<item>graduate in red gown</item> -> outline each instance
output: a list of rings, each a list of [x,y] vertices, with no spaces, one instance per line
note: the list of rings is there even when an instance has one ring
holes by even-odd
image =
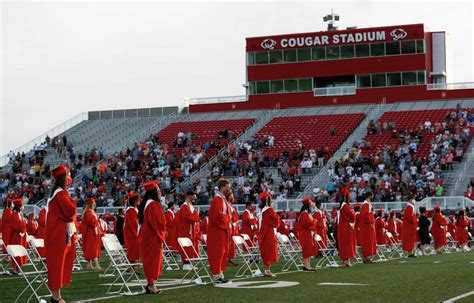
[[[76,249],[75,242],[76,222],[76,203],[71,197],[65,187],[73,183],[67,167],[61,165],[52,170],[52,175],[55,180],[47,206],[45,237],[45,246],[46,264],[48,272],[48,286],[52,293],[51,302],[62,302],[60,291],[63,287],[70,284]]]
[[[372,258],[376,253],[376,242],[375,221],[374,214],[375,212],[372,206],[371,202],[373,195],[371,192],[367,192],[365,196],[366,199],[363,204],[360,213],[360,226],[361,242],[363,258],[363,263],[373,263]]]
[[[354,224],[355,226],[355,213],[348,203],[349,202],[342,202],[340,209],[338,213],[337,224],[337,239],[339,255],[342,260],[342,266],[347,267],[352,267],[349,259],[355,258],[356,242]]]
[[[32,213],[28,216],[27,225],[27,231],[28,235],[34,236],[36,239],[37,237],[38,223],[34,213]]]
[[[186,255],[187,254],[188,257],[193,258],[197,257],[192,249],[199,251],[199,236],[196,232],[195,224],[197,226],[200,220],[198,211],[194,209],[193,204],[196,204],[197,198],[196,194],[192,191],[188,191],[186,194],[185,201],[180,207],[176,215],[175,223],[176,227],[176,238],[181,238],[181,237],[190,239],[193,243],[193,247],[188,247],[185,249],[186,253],[184,252],[182,248],[178,244],[178,250],[181,256],[182,264],[189,264]]]
[[[98,259],[100,254],[100,247],[99,243],[101,240],[101,236],[99,222],[97,215],[94,210],[96,205],[95,199],[91,198],[87,198],[85,202],[85,207],[82,216],[81,223],[82,245],[83,252],[85,260],[88,262],[87,269],[99,270],[103,269],[100,266]]]
[[[403,230],[403,215],[401,213],[397,213],[399,214],[396,214],[396,223],[398,235],[397,242],[402,242]]]
[[[38,219],[38,228],[35,237],[40,239],[44,239],[45,235],[46,219],[46,208],[44,208],[39,212]],[[38,251],[41,257],[44,257],[45,255],[45,250],[43,246],[42,248],[38,248]]]
[[[399,236],[397,225],[397,221],[394,210],[393,212],[392,210],[389,215],[389,217],[387,221],[387,231],[391,233],[393,237],[394,240],[398,242]]]
[[[242,214],[242,223],[241,234],[247,234],[249,237],[249,239],[245,241],[248,247],[252,247],[254,246],[253,241],[254,238],[257,233],[258,227],[258,221],[256,217],[253,213],[254,208],[251,202],[247,202],[245,211]]]
[[[446,219],[441,211],[440,206],[435,206],[434,211],[432,219],[432,226],[431,231],[433,238],[435,250],[436,250],[439,255],[441,253],[441,249],[447,244],[446,232],[447,228],[447,223]]]
[[[314,204],[310,198],[306,198],[301,201],[303,205],[302,206],[298,220],[299,232],[299,241],[302,248],[303,266],[304,264],[303,271],[315,271],[311,267],[310,258],[317,256],[318,252],[318,247],[317,242],[315,238],[315,234],[317,233],[317,220],[313,218],[311,213],[314,208]]]
[[[278,215],[272,207],[272,199],[271,194],[267,192],[263,192],[258,196],[260,212],[259,217],[259,227],[258,238],[261,257],[265,267],[264,276],[275,277],[270,268],[271,264],[278,263],[278,251],[276,230],[280,222],[280,219]]]
[[[205,211],[203,217],[201,219],[200,227],[201,231],[201,235],[206,235],[207,238],[208,229],[209,219],[208,215],[208,211]]]
[[[174,227],[175,223],[175,204],[172,202],[170,202],[165,213],[166,223],[167,236],[166,237],[166,243],[170,249],[175,249],[175,245],[176,246],[176,250],[179,246],[176,242],[176,228]]]
[[[234,236],[238,236],[239,234],[239,229],[238,225],[239,217],[236,209],[233,208],[232,205],[235,201],[235,199],[232,193],[226,198],[229,203],[229,207],[231,210],[231,236],[229,240],[228,264],[228,265],[233,266],[237,266],[239,265],[232,260],[236,257],[236,246],[232,238]]]
[[[220,179],[217,183],[218,190],[211,203],[209,211],[209,220],[207,242],[207,248],[210,270],[213,276],[215,284],[220,284],[228,282],[223,273],[227,267],[229,244],[229,239],[231,232],[231,211],[229,208],[228,203],[225,197],[229,195],[231,191],[231,183],[226,179]]]
[[[325,210],[320,206],[322,205],[321,201],[316,201],[315,206],[315,213],[314,211],[313,217],[317,222],[316,231],[317,229],[317,234],[320,236],[325,247],[327,247],[328,242],[327,229],[327,222],[326,224],[327,219]]]
[[[464,253],[464,251],[468,251],[470,250],[468,246],[467,247],[468,239],[468,232],[469,222],[465,214],[464,210],[460,209],[459,212],[458,217],[456,223],[456,236],[458,243]]]
[[[141,203],[141,199],[140,195],[132,191],[128,195],[128,203],[129,205],[126,210],[124,224],[124,243],[127,250],[127,256],[128,260],[132,263],[137,263],[140,258],[139,234],[138,213],[138,207]]]
[[[26,236],[27,234],[27,226],[25,221],[23,217],[23,203],[22,199],[18,198],[13,200],[13,207],[12,212],[9,223],[11,232],[10,233],[9,245],[21,245],[27,248]],[[15,257],[16,261],[21,267],[26,263],[26,257]],[[13,273],[18,274],[18,269],[13,259],[11,262],[13,270]]]
[[[402,237],[402,242],[403,250],[408,253],[408,257],[415,257],[414,253],[417,234],[418,221],[414,207],[415,200],[414,200],[413,196],[409,196],[408,200],[409,202],[405,209],[403,214]]]
[[[148,283],[146,287],[146,292],[150,294],[158,294],[160,292],[154,283],[162,273],[162,263],[163,247],[166,237],[166,219],[160,202],[161,198],[161,192],[155,180],[142,184],[146,191],[142,203],[140,204],[138,217],[140,226],[139,235],[139,242],[141,259],[143,264],[143,269]]]
[[[284,219],[284,214],[281,214],[280,218],[280,222],[278,228],[277,227],[277,232],[284,235],[289,236],[291,231],[290,232],[290,227],[286,219]]]
[[[378,246],[379,245],[386,245],[387,243],[387,235],[386,237],[387,224],[384,219],[383,216],[384,215],[383,210],[379,210],[377,213],[377,217],[375,221],[376,237]]]
[[[361,246],[361,242],[360,225],[361,227],[360,218],[360,203],[359,205],[358,203],[354,205],[355,218],[355,222],[354,229],[355,227],[356,244],[357,246]]]
[[[7,251],[6,248],[9,244],[10,239],[11,235],[11,230],[10,223],[12,212],[12,208],[11,210],[12,205],[12,201],[8,198],[7,198],[4,204],[4,210],[2,216],[2,239],[4,243],[3,251],[6,255]]]
[[[456,228],[456,220],[454,216],[452,215],[450,215],[447,227],[447,231],[451,236],[451,238],[455,241],[457,241]]]

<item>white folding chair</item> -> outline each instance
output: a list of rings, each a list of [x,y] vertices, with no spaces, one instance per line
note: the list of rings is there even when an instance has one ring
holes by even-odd
[[[302,250],[298,248],[293,247],[290,240],[289,240],[288,236],[278,233],[277,236],[281,253],[284,255],[285,263],[280,271],[284,271],[283,272],[287,271],[294,265],[297,270],[301,270],[304,266],[301,258]]]
[[[120,259],[123,257],[121,253],[120,251],[120,253],[109,255],[111,254],[107,254],[107,256],[110,260],[109,264],[103,273],[99,274],[99,277],[115,277],[115,272],[114,263],[112,259],[114,257],[118,259]],[[117,243],[121,246],[120,242],[115,234],[103,234],[105,235],[102,237],[102,244],[104,240],[103,239],[105,238],[115,243]],[[122,251],[124,251],[123,248],[122,246]]]
[[[328,248],[319,234],[316,234],[315,239],[316,239],[319,250],[321,253],[322,257],[318,261],[316,265],[316,267],[324,267],[322,266],[331,267],[339,267],[339,265],[336,260],[334,256],[338,255],[338,252],[336,248]]]
[[[199,246],[200,252],[202,257],[207,257],[207,234],[202,234],[201,239],[202,241],[199,242]]]
[[[145,292],[143,285],[139,281],[137,274],[134,269],[134,267],[139,265],[139,263],[130,263],[124,250],[119,241],[109,237],[102,237],[102,242],[107,253],[111,261],[111,265],[113,268],[113,272],[116,277],[114,281],[110,284],[108,290],[107,288],[106,294],[114,294],[135,295],[140,294]],[[133,287],[138,287],[140,288],[139,292],[132,292],[131,289]],[[119,289],[115,291],[111,291],[113,287],[119,287]],[[132,279],[136,279],[134,280],[139,282],[132,283]],[[122,292],[125,287],[126,291]]]
[[[392,233],[387,231],[386,233],[387,237],[388,245],[390,248],[390,253],[388,254],[388,258],[391,259],[395,258],[395,257],[398,253],[398,257],[401,258],[404,256],[402,247],[402,243],[398,242],[394,237]]]
[[[40,271],[41,270],[46,270],[45,258],[41,256],[38,250],[38,248],[44,248],[44,239],[34,238],[36,237],[31,237],[27,240],[29,240],[30,250],[30,256],[32,260],[38,263]]]
[[[189,238],[183,237],[178,238],[178,242],[187,260],[190,264],[190,268],[189,270],[182,279],[181,284],[183,284],[187,277],[191,276],[190,280],[195,282],[197,284],[208,284],[202,280],[207,277],[212,284],[213,280],[207,268],[208,264],[208,260],[206,257],[202,257],[196,250],[193,245],[192,241]],[[192,252],[195,257],[189,256],[185,248],[190,248]]]
[[[87,263],[87,261],[85,260],[82,248],[82,236],[81,234],[77,234],[76,237],[76,257],[75,261],[74,266],[80,270],[82,270],[82,264],[80,263]]]
[[[454,240],[454,239],[450,232],[447,232],[446,234],[447,242],[446,249],[448,253],[455,252],[459,251],[458,250],[458,241]]]
[[[0,239],[0,275],[10,275],[10,273],[7,269],[10,263],[9,261],[9,257],[8,253],[3,253],[4,243],[2,239]],[[7,264],[5,268],[5,266],[4,263]]]
[[[25,302],[30,302],[31,298],[35,298],[37,302],[42,302],[42,298],[51,296],[49,292],[48,286],[46,285],[47,277],[47,271],[43,270],[39,270],[35,264],[32,260],[26,248],[21,245],[7,245],[7,251],[9,255],[18,269],[19,273],[24,278],[27,283],[27,285],[23,290],[18,296],[14,302],[19,302],[20,298],[29,290],[31,290],[31,294]],[[23,257],[27,258],[28,266],[23,267],[17,262],[16,257]],[[47,290],[47,294],[40,295],[40,293],[43,289]],[[31,271],[27,271],[28,268]]]
[[[178,252],[179,251],[170,249],[166,242],[165,241],[163,248],[163,262],[165,266],[164,267],[165,270],[178,270],[181,268],[180,267],[174,255],[178,253]]]
[[[238,257],[242,258],[245,264],[241,265],[235,274],[236,279],[237,278],[245,276],[248,271],[249,276],[255,277],[262,276],[262,273],[256,261],[260,254],[252,251],[248,246],[244,239],[240,236],[233,236],[232,238],[236,246],[237,252]]]

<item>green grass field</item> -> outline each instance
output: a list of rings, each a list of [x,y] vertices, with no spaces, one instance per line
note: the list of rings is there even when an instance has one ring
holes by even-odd
[[[111,282],[111,278],[98,278],[99,272],[81,272],[73,274],[72,285],[63,291],[63,298],[69,302],[76,301],[86,302],[91,299],[103,298],[94,302],[215,302],[378,302],[441,302],[474,290],[474,252],[427,256],[414,259],[398,259],[381,263],[356,265],[352,268],[329,268],[319,269],[315,272],[300,272],[278,273],[281,265],[273,267],[277,278],[256,278],[241,280],[235,279],[234,282],[248,281],[256,283],[246,286],[268,285],[274,281],[283,281],[298,282],[298,285],[280,288],[261,288],[257,289],[231,288],[221,288],[210,286],[182,285],[176,284],[160,288],[164,291],[159,295],[146,295],[106,298],[106,284]],[[0,280],[0,302],[14,302],[17,295],[26,284],[22,277],[2,276]],[[164,271],[163,279],[179,279],[184,275],[184,271]],[[355,285],[339,286],[318,284],[329,283],[357,283],[366,285]],[[232,278],[236,267],[229,267],[226,273],[226,278]],[[455,301],[458,302],[474,302],[474,295]]]

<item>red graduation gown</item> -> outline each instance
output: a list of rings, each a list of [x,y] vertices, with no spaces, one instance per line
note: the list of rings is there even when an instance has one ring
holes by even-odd
[[[138,227],[138,210],[133,207],[129,207],[126,212],[125,216],[124,229],[124,243],[127,250],[127,257],[129,261],[134,262],[138,261],[140,258],[140,253],[138,232],[139,228]]]
[[[278,225],[277,232],[279,233],[288,236],[290,233],[290,228],[287,222],[284,221],[286,220],[280,220],[279,227]]]
[[[460,245],[466,244],[468,241],[468,231],[469,221],[465,218],[467,217],[461,216],[463,217],[459,217],[456,223],[456,237],[459,244]]]
[[[76,219],[76,203],[64,189],[55,195],[53,199],[49,202],[46,218],[45,241],[46,263],[48,271],[48,284],[50,289],[55,290],[60,289],[69,284],[71,279],[73,264],[75,257],[75,237],[72,236],[69,246],[67,242],[67,223],[73,223]]]
[[[46,219],[46,209],[44,208],[39,212],[38,221],[38,228],[36,232],[36,238],[44,239],[45,235]],[[45,252],[44,248],[38,248],[38,250],[39,254],[43,257],[45,256]]]
[[[141,225],[139,233],[140,253],[143,265],[144,273],[148,282],[152,283],[157,280],[162,273],[162,259],[163,243],[165,242],[166,232],[166,219],[160,202],[152,200],[147,200],[145,207],[143,221]]]
[[[199,213],[196,209],[192,212],[188,204],[184,203],[180,208],[176,215],[175,223],[177,227],[177,231],[176,238],[184,237],[189,239],[193,242],[193,246],[196,251],[200,250],[198,249],[198,236],[195,232],[194,225],[200,221]],[[197,257],[193,251],[193,247],[187,247],[185,250],[187,255],[191,258]],[[187,261],[187,258],[184,252],[178,244],[178,250],[181,256],[182,262]]]
[[[242,216],[242,225],[241,234],[247,234],[249,237],[251,239],[246,241],[247,246],[251,247],[255,246],[253,244],[254,236],[256,235],[258,227],[258,223],[257,219],[251,212],[251,211],[246,209],[243,213]]]
[[[403,232],[403,220],[399,219],[397,219],[396,222],[396,224],[398,235],[396,238],[397,240],[397,242],[402,242]]]
[[[408,204],[404,211],[402,228],[402,232],[403,250],[408,251],[412,251],[415,247],[416,238],[417,230],[417,226],[418,224],[416,214],[414,210],[414,206],[412,204]]]
[[[233,236],[237,236],[239,235],[239,231],[238,224],[239,217],[236,211],[229,205],[229,209],[230,208],[232,213],[231,218],[232,225],[231,230],[231,236],[229,239],[229,248],[228,259],[234,259],[236,255],[236,246],[232,238]]]
[[[387,224],[385,222],[382,217],[378,217],[375,221],[375,225],[376,233],[377,244],[382,245],[383,245],[387,244],[386,229]]]
[[[360,220],[361,222],[360,216],[360,212],[356,212],[355,215],[355,227],[354,225],[355,230],[356,242],[357,246],[361,246],[361,236],[360,227],[361,225]]]
[[[368,257],[372,256],[376,254],[376,243],[375,222],[373,209],[370,203],[364,202],[361,209],[360,214],[360,226],[361,240],[362,252],[364,257]]]
[[[318,210],[314,213],[313,217],[317,220],[317,224],[316,229],[317,227],[317,233],[322,239],[322,241],[327,248],[327,239],[328,241],[327,234],[326,215],[322,210]]]
[[[337,227],[338,246],[339,254],[340,258],[344,260],[356,257],[355,256],[356,243],[354,226],[355,220],[355,213],[348,203],[343,203],[343,204],[339,212],[339,217]]]
[[[209,218],[207,242],[208,255],[210,270],[213,275],[217,275],[225,271],[228,259],[229,240],[231,229],[231,217],[226,199],[217,193],[211,202],[209,213]]]
[[[397,227],[397,223],[394,219],[390,218],[387,221],[387,231],[390,232],[395,240],[398,241],[398,234],[399,232]]]
[[[435,214],[435,215],[432,220],[432,225],[431,232],[433,237],[435,250],[436,249],[441,248],[447,244],[446,234],[446,230],[447,222],[445,218],[445,217],[440,214]]]
[[[176,244],[175,241],[176,236],[175,235],[175,231],[174,227],[175,221],[175,216],[174,212],[170,209],[169,209],[165,212],[166,224],[167,235],[166,238],[166,243],[170,249],[175,248]]]
[[[268,266],[274,263],[278,263],[278,255],[277,236],[275,230],[278,226],[280,222],[280,219],[276,212],[271,208],[266,207],[262,211],[262,218],[258,235],[258,239],[261,257],[265,266]]]
[[[26,225],[27,229],[28,236],[29,235],[37,237],[38,223],[35,221],[31,219],[28,219],[28,221]]]
[[[447,231],[450,233],[453,240],[457,241],[456,228],[456,222],[449,222],[447,226]]]
[[[4,242],[4,244],[3,253],[7,253],[6,247],[10,244],[11,230],[10,224],[12,212],[12,209],[8,208],[7,208],[3,210],[2,219],[2,238]]]
[[[303,258],[307,258],[318,255],[318,248],[316,240],[313,238],[316,232],[317,220],[312,217],[307,211],[303,211],[300,215],[298,219],[300,229],[299,232],[299,241],[301,245]]]
[[[207,235],[208,231],[208,227],[209,219],[206,215],[206,217],[203,217],[201,221],[201,234],[204,235],[204,234]]]
[[[27,244],[26,239],[27,228],[26,223],[19,212],[13,211],[10,218],[10,225],[11,231],[10,236],[9,245],[21,245],[27,248]],[[16,260],[20,266],[26,264],[26,257],[17,257]],[[16,270],[16,266],[12,260],[12,267]]]
[[[84,257],[87,261],[93,260],[99,256],[99,241],[101,241],[99,230],[99,221],[96,215],[92,209],[87,209],[83,214],[81,224],[82,241],[82,245]]]

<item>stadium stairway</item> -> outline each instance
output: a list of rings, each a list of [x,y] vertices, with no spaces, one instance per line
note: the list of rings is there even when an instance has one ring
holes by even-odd
[[[463,157],[463,162],[454,164],[454,170],[452,171],[452,175],[445,179],[445,193],[449,193],[449,196],[463,196],[468,184],[470,180],[474,175],[474,140],[471,139],[470,145],[468,147]]]

